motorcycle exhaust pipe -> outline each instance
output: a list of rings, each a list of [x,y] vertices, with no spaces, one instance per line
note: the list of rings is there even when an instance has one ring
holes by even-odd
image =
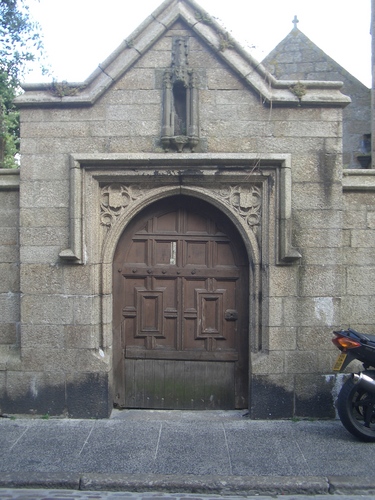
[[[355,384],[368,391],[368,392],[375,393],[375,380],[373,379],[369,376],[365,374],[361,373],[357,374],[352,374],[352,378]]]

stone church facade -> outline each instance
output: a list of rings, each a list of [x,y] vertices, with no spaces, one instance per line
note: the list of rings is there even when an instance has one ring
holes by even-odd
[[[0,407],[2,413],[63,415],[76,418],[108,417],[114,405],[127,408],[248,409],[252,418],[333,417],[337,378],[331,373],[336,351],[331,344],[332,329],[348,326],[370,331],[375,323],[373,303],[375,215],[373,170],[343,169],[342,116],[350,101],[339,82],[275,78],[238,45],[215,21],[192,0],[167,0],[82,84],[27,85],[18,102],[21,112],[21,170],[0,172],[1,228]]]

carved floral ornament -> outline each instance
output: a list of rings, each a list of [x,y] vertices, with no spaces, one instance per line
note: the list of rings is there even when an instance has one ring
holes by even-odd
[[[239,215],[253,231],[256,236],[258,234],[261,223],[261,208],[262,192],[260,187],[254,185],[246,186],[237,185],[223,187],[219,190],[215,192],[226,204],[236,211]],[[126,185],[118,183],[112,183],[101,188],[100,204],[101,212],[100,216],[101,224],[108,227],[114,226],[119,216],[125,212],[137,200],[146,194],[138,185]]]
[[[221,189],[218,194],[225,200],[227,204],[234,208],[240,217],[245,220],[246,224],[252,229],[255,235],[257,235],[261,224],[261,210],[262,192],[260,187],[256,186],[244,186],[238,185],[236,186],[231,186]]]
[[[126,186],[122,184],[113,184],[115,183],[108,185],[101,188],[100,204],[101,212],[100,216],[101,224],[102,225],[110,227],[115,223],[117,217],[123,213],[129,206],[133,202],[142,196],[143,196],[143,190],[137,185]]]

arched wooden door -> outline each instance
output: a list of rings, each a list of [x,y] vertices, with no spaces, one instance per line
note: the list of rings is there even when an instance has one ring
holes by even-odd
[[[247,407],[248,382],[248,258],[242,240],[232,224],[221,212],[203,201],[186,197],[171,197],[152,205],[139,214],[126,229],[120,239],[114,256],[114,365],[115,405],[128,408],[181,409],[230,409]]]

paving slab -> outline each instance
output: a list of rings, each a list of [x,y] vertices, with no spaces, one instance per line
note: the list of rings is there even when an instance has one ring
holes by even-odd
[[[82,490],[158,491],[249,495],[253,494],[272,495],[300,494],[321,495],[329,493],[375,495],[375,483],[371,464],[375,463],[375,443],[362,443],[349,434],[337,420],[321,421],[253,421],[243,416],[245,412],[233,411],[210,412],[126,410],[114,412],[109,420],[83,420],[28,418],[0,419],[0,488],[24,487],[67,488]]]

